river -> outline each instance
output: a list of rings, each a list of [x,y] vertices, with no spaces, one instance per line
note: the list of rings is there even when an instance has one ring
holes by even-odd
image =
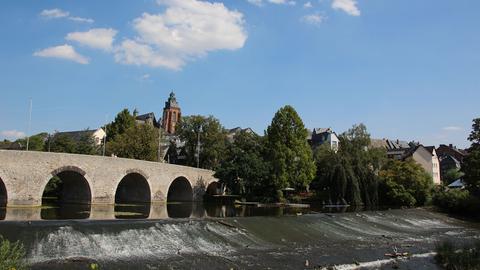
[[[89,211],[90,219],[82,219],[76,215],[60,220],[59,211],[41,214],[38,219],[26,220],[19,219],[26,214],[16,215],[17,219],[13,219],[7,208],[4,221],[0,221],[0,234],[11,240],[20,240],[26,247],[28,261],[32,269],[89,269],[90,263],[97,263],[100,269],[326,269],[334,264],[339,269],[392,269],[392,265],[401,269],[438,269],[433,260],[433,251],[436,243],[447,239],[457,242],[465,243],[480,239],[480,230],[478,224],[452,218],[442,214],[423,209],[368,211],[343,211],[349,209],[324,210],[322,214],[318,209],[215,206],[189,204],[173,206],[176,210],[164,205],[161,211],[152,206],[142,208],[148,210],[148,215],[140,216],[131,209],[114,209],[113,214],[123,213],[122,218],[100,219],[91,218],[93,206]],[[384,255],[395,250],[413,255],[408,259],[393,261]],[[152,214],[158,215],[151,219]]]

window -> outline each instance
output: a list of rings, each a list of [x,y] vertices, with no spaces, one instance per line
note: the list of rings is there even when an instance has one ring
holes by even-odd
[[[173,112],[172,121],[172,122],[176,122],[176,112]]]

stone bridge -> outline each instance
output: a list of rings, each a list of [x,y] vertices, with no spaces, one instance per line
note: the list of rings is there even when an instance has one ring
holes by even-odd
[[[0,205],[15,206],[38,206],[42,204],[42,198],[47,184],[55,175],[62,180],[61,189],[61,195],[62,201],[70,203],[101,204],[144,202],[186,201],[201,201],[206,191],[215,195],[219,190],[219,185],[213,175],[213,171],[169,164],[120,158],[82,155],[73,154],[0,150]]]

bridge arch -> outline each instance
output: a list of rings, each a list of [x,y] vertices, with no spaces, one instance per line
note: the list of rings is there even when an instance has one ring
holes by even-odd
[[[128,170],[126,175],[118,182],[117,187],[115,193],[115,204],[132,203],[151,203],[151,187],[146,174],[139,170]]]
[[[6,207],[8,199],[8,196],[6,186],[1,177],[0,175],[0,208],[2,207]]]
[[[74,166],[63,166],[52,171],[48,177],[44,182],[45,183],[41,191],[40,198],[42,198],[42,205],[44,202],[44,198],[56,195],[57,200],[64,203],[85,204],[91,204],[92,198],[91,183],[85,171],[78,167]]]
[[[167,194],[167,202],[189,202],[193,201],[193,189],[191,184],[189,180],[184,176],[178,176],[170,183]]]
[[[221,183],[220,183],[217,181],[213,181],[209,183],[206,190],[206,194],[211,196],[214,195],[220,195],[221,193]]]

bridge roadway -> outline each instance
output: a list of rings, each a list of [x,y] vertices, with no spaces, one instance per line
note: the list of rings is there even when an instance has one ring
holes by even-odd
[[[53,153],[29,151],[22,151],[0,150],[0,205],[15,206],[40,206],[48,182],[55,176],[62,178],[61,193],[62,201],[68,203],[103,204],[145,202],[186,201],[201,201],[208,188],[209,193],[215,194],[220,191],[218,183],[213,171],[183,166],[161,163],[119,158],[60,153]]]

